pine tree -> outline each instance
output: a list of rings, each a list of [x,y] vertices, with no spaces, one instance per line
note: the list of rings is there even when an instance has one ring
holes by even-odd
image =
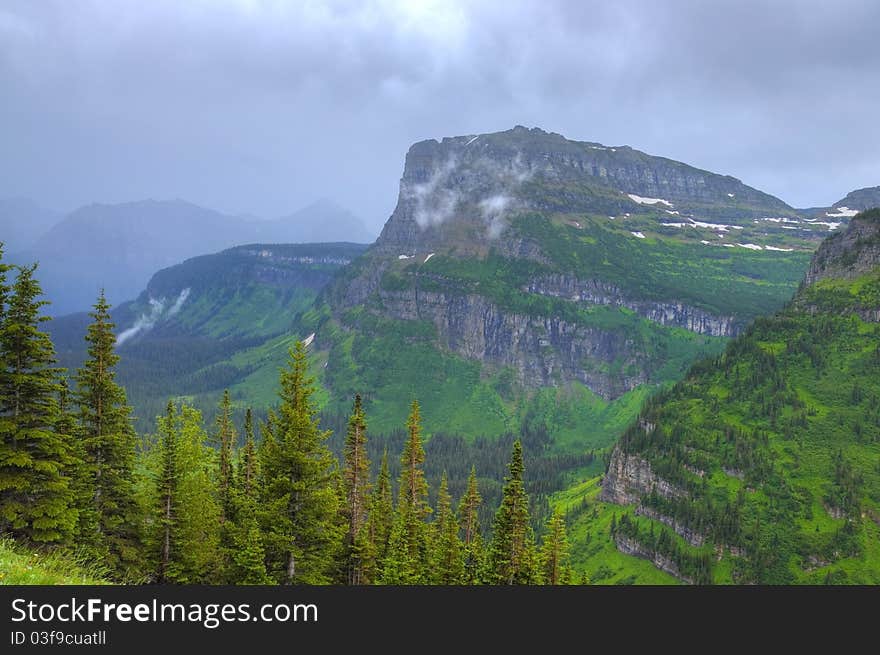
[[[542,546],[540,559],[543,571],[543,580],[545,584],[554,585],[567,584],[571,577],[571,571],[568,556],[568,547],[565,520],[561,512],[558,508],[548,520],[546,532]]]
[[[256,492],[256,482],[258,473],[257,468],[257,452],[254,437],[253,421],[251,408],[247,408],[245,416],[245,442],[240,455],[238,476],[241,482],[240,486],[246,495],[251,496]]]
[[[221,522],[225,522],[232,512],[232,501],[231,497],[232,491],[233,465],[232,458],[237,436],[232,416],[232,408],[228,388],[224,393],[220,404],[219,411],[216,421],[216,444],[219,448],[218,485],[221,514]]]
[[[479,493],[475,468],[473,465],[468,479],[466,492],[462,498],[459,507],[460,522],[464,535],[464,574],[463,579],[465,584],[478,584],[483,568],[483,546],[478,514],[482,499]]]
[[[462,583],[464,576],[464,564],[461,541],[459,535],[459,525],[452,507],[452,499],[449,493],[447,475],[444,470],[441,478],[438,494],[436,517],[432,525],[432,582],[441,585],[454,585]]]
[[[375,582],[381,579],[381,568],[387,554],[390,535],[394,519],[393,499],[388,464],[387,448],[383,453],[379,472],[369,498],[369,508],[368,517],[363,530],[365,534],[363,542],[365,546],[363,557],[363,574],[366,582]]]
[[[488,554],[488,571],[489,581],[495,584],[529,584],[535,581],[534,559],[535,555],[534,537],[530,525],[528,498],[524,488],[523,479],[524,468],[521,442],[518,440],[514,442],[508,477],[505,480],[501,503],[495,517],[493,535]]]
[[[178,458],[177,448],[179,439],[174,404],[169,400],[166,411],[164,423],[160,422],[159,431],[161,438],[161,469],[158,481],[158,498],[159,504],[157,513],[158,519],[157,524],[161,531],[161,552],[159,562],[158,581],[163,582],[167,581],[172,555],[172,535],[174,531],[174,524],[176,497],[179,482],[177,470]],[[177,554],[176,544],[174,544],[174,555]]]
[[[115,367],[119,360],[115,350],[116,340],[107,302],[102,291],[90,315],[93,320],[87,329],[88,357],[76,374],[77,389],[74,396],[78,411],[85,460],[93,490],[90,508],[83,512],[83,518],[78,527],[78,540],[112,567],[119,569],[134,568],[138,560],[138,520],[134,491],[135,435],[130,418],[131,412],[124,389],[115,382]]]
[[[423,582],[426,567],[427,545],[425,520],[431,510],[427,503],[428,489],[422,466],[426,457],[421,441],[420,411],[418,401],[413,400],[407,424],[408,436],[401,457],[401,467],[397,513],[402,532],[400,541],[395,542],[395,547],[405,549],[405,553],[396,553],[395,557],[403,567],[402,583],[413,584]]]
[[[0,530],[37,542],[63,542],[71,536],[77,519],[75,508],[71,507],[73,496],[67,469],[74,464],[69,436],[57,431],[59,419],[58,396],[62,389],[58,381],[60,370],[54,367],[54,347],[48,335],[39,328],[48,318],[40,315],[40,310],[48,302],[39,299],[42,293],[39,283],[34,277],[36,265],[20,268],[10,293],[5,283],[5,270],[0,281],[0,296],[5,296],[6,304],[0,325],[0,359],[4,365],[0,372]]]
[[[369,485],[370,464],[366,451],[366,422],[360,394],[355,397],[352,414],[349,420],[348,429],[343,451],[344,461],[343,475],[344,489],[344,513],[347,520],[347,531],[345,541],[345,557],[348,584],[363,584],[364,580],[363,562],[364,538],[363,528],[367,517]]]
[[[224,543],[226,564],[224,577],[227,583],[248,585],[257,584],[271,584],[273,581],[266,571],[265,560],[266,555],[263,540],[263,535],[258,522],[258,479],[257,454],[254,438],[252,411],[248,408],[245,414],[245,442],[240,452],[238,463],[238,470],[232,481],[232,503],[233,511],[224,527],[225,531]]]
[[[281,372],[280,407],[270,413],[265,427],[261,466],[263,480],[261,505],[262,525],[266,545],[269,574],[278,582],[287,583],[325,584],[331,581],[343,535],[338,519],[339,503],[336,481],[338,477],[335,458],[325,444],[330,432],[320,429],[313,397],[315,391],[314,378],[309,375],[306,350],[302,342],[298,342],[290,354],[289,366]]]
[[[160,545],[160,577],[162,581],[187,584],[219,582],[220,513],[216,482],[217,458],[215,450],[209,446],[200,411],[184,404],[177,408],[170,402],[167,414],[159,420],[159,430],[162,440],[158,500],[152,523],[160,533],[157,540]]]

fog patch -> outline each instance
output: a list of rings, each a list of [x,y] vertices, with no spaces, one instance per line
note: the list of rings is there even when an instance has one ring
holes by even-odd
[[[165,297],[157,299],[150,297],[149,301],[150,309],[137,318],[133,326],[119,333],[116,339],[116,347],[120,346],[125,342],[140,334],[148,332],[160,321],[171,317],[178,313],[190,294],[190,288],[184,288],[167,310],[168,301]]]

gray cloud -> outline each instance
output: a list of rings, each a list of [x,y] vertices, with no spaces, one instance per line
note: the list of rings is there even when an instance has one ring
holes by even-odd
[[[501,130],[517,124],[536,125],[574,138],[635,147],[738,177],[797,206],[830,204],[852,188],[880,184],[880,132],[876,128],[876,107],[880,106],[880,51],[874,43],[880,5],[872,1],[677,1],[623,0],[614,3],[577,1],[296,2],[48,1],[11,0],[0,6],[0,195],[27,195],[49,206],[68,209],[85,202],[180,197],[226,211],[278,216],[325,195],[339,200],[378,228],[393,208],[406,148],[418,139]]]

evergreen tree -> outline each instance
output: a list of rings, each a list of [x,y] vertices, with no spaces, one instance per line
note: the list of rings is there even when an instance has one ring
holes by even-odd
[[[363,584],[364,580],[363,562],[364,539],[365,535],[363,529],[367,517],[368,503],[370,464],[366,451],[366,422],[360,394],[355,397],[352,414],[349,420],[348,429],[343,451],[344,461],[343,475],[344,489],[344,513],[347,520],[347,529],[345,541],[345,557],[348,584]]]
[[[479,493],[478,488],[475,467],[472,466],[468,480],[466,492],[462,498],[459,507],[459,514],[464,540],[464,571],[463,580],[465,584],[475,584],[479,583],[483,567],[483,546],[478,514],[482,499]]]
[[[443,585],[454,585],[462,583],[465,574],[461,540],[459,536],[459,525],[452,506],[452,499],[449,493],[447,475],[445,470],[442,475],[438,495],[436,517],[432,525],[432,583]]]
[[[48,302],[39,299],[42,293],[39,283],[34,277],[36,265],[20,268],[10,293],[5,282],[5,270],[0,278],[0,294],[7,302],[0,326],[0,358],[4,367],[0,370],[0,530],[37,542],[63,542],[71,536],[77,519],[76,510],[71,507],[73,496],[67,469],[74,463],[68,435],[58,432],[59,413],[58,398],[61,388],[58,381],[59,369],[55,368],[54,347],[48,335],[39,328],[48,318],[40,315],[40,310]]]
[[[234,584],[271,584],[273,581],[266,571],[263,537],[258,521],[257,454],[254,438],[252,411],[248,408],[245,415],[245,442],[239,457],[237,474],[232,481],[232,503],[233,511],[230,519],[225,525],[224,545],[226,552],[226,582]]]
[[[571,571],[568,556],[568,547],[565,520],[561,512],[558,508],[548,520],[546,532],[542,546],[540,558],[543,572],[543,580],[545,584],[554,585],[567,584],[571,577]]]
[[[160,542],[161,551],[159,560],[158,581],[163,582],[167,581],[172,559],[172,535],[174,531],[174,525],[176,494],[179,484],[177,469],[178,459],[178,428],[175,416],[175,410],[173,402],[169,400],[166,411],[164,423],[160,421],[159,431],[161,440],[161,469],[158,481],[158,494],[159,506],[157,510],[158,519],[156,523],[161,532]],[[178,543],[175,542],[173,553],[176,557]]]
[[[245,442],[239,460],[239,470],[238,474],[240,481],[240,486],[244,494],[248,496],[253,496],[256,490],[257,470],[257,452],[254,437],[253,421],[251,408],[247,408],[245,416]]]
[[[134,491],[135,435],[131,422],[125,391],[115,380],[115,367],[119,360],[115,350],[116,340],[107,302],[102,291],[90,315],[93,320],[87,329],[88,357],[76,374],[77,387],[75,394],[85,461],[93,491],[91,502],[78,526],[78,540],[115,569],[124,569],[135,566],[138,560],[138,519]]]
[[[232,416],[232,410],[229,390],[225,389],[216,420],[216,437],[215,442],[219,449],[218,485],[221,513],[221,522],[225,521],[230,515],[232,511],[232,503],[233,451],[237,436]]]
[[[536,574],[534,563],[535,552],[534,539],[530,523],[528,500],[523,483],[524,467],[521,442],[518,440],[514,442],[508,477],[505,480],[501,503],[495,517],[493,535],[488,554],[488,571],[489,581],[495,584],[529,584],[534,582]]]
[[[209,446],[200,411],[184,404],[177,408],[169,402],[168,414],[159,420],[159,430],[162,437],[161,470],[157,476],[160,486],[159,501],[152,523],[159,530],[161,580],[168,582],[188,584],[219,582],[220,508],[217,499],[217,485],[216,481],[217,457],[215,450]]]
[[[379,472],[369,498],[369,509],[367,521],[364,527],[365,537],[363,541],[365,550],[363,556],[363,571],[365,582],[374,582],[381,579],[381,566],[387,555],[389,540],[394,518],[393,499],[388,465],[387,448],[383,453]]]
[[[335,458],[325,444],[330,432],[320,430],[313,396],[315,391],[314,378],[309,374],[306,350],[302,342],[298,342],[290,354],[289,366],[281,372],[280,407],[270,413],[265,427],[261,466],[262,483],[261,516],[267,554],[269,574],[279,582],[288,583],[326,584],[330,582],[343,535],[338,522],[339,504],[336,482],[338,475]]]
[[[431,511],[427,503],[428,489],[422,466],[425,459],[425,455],[421,440],[420,410],[418,401],[413,400],[407,424],[408,435],[401,457],[401,467],[398,503],[396,521],[400,523],[401,538],[393,543],[396,549],[404,549],[405,553],[395,553],[395,558],[403,568],[402,578],[401,582],[408,584],[423,582],[426,567],[427,545],[425,519]]]

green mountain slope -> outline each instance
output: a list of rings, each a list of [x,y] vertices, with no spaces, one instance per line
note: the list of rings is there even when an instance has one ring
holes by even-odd
[[[649,401],[615,448],[599,495],[595,482],[575,487],[556,500],[573,510],[575,551],[582,567],[595,573],[613,544],[617,567],[606,565],[614,577],[650,582],[624,553],[648,560],[677,578],[693,582],[740,583],[880,583],[880,209],[855,216],[846,232],[827,239],[815,254],[804,284],[788,307],[773,317],[759,319],[719,356],[696,365],[684,380]]]
[[[278,371],[294,341],[308,337],[299,329],[298,316],[311,307],[322,288],[331,281],[336,272],[363,252],[365,245],[340,243],[336,244],[262,245],[241,246],[212,255],[197,257],[156,273],[138,299],[113,309],[120,352],[119,380],[126,388],[137,416],[137,428],[142,431],[154,430],[154,420],[171,396],[186,396],[210,415],[223,389],[230,387],[238,405],[265,408],[274,402]],[[77,313],[48,323],[61,363],[69,369],[77,368],[84,357],[84,335],[89,316]]]
[[[316,333],[315,346],[327,359],[324,380],[331,393],[330,410],[343,412],[354,392],[364,393],[372,425],[382,430],[403,424],[409,400],[415,395],[425,404],[426,430],[492,436],[526,426],[549,431],[563,450],[607,446],[650,391],[678,380],[696,358],[717,353],[756,316],[777,309],[791,296],[819,239],[831,225],[802,219],[785,203],[733,179],[628,148],[570,141],[559,135],[519,127],[505,132],[416,143],[407,155],[398,202],[378,241],[322,294],[323,303],[305,317],[306,331]]]

